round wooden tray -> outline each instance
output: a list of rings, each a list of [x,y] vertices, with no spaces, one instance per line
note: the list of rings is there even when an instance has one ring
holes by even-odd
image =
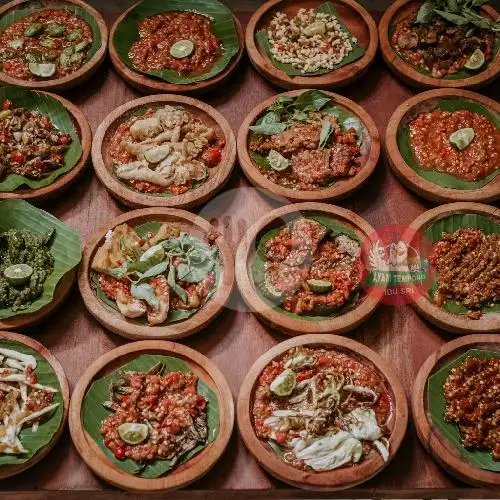
[[[254,258],[258,239],[264,232],[273,228],[283,226],[288,221],[306,212],[318,213],[326,215],[339,221],[364,240],[376,232],[367,222],[358,215],[348,210],[328,204],[310,202],[283,206],[268,213],[255,222],[244,235],[239,245],[236,256],[236,278],[240,292],[251,311],[267,324],[287,335],[297,335],[319,333],[330,333],[341,334],[353,329],[366,320],[375,310],[384,295],[385,287],[380,286],[364,296],[361,302],[353,309],[339,316],[330,319],[313,321],[291,317],[269,307],[262,299],[256,291],[250,268]]]
[[[234,422],[234,405],[230,389],[224,377],[212,361],[203,355],[192,349],[176,343],[163,341],[143,341],[124,345],[108,352],[91,364],[79,380],[74,390],[70,409],[69,426],[72,440],[79,454],[95,474],[116,487],[135,492],[163,492],[184,487],[205,475],[221,457],[227,446],[232,433]],[[220,425],[218,437],[198,454],[163,477],[152,479],[139,478],[120,469],[107,459],[105,454],[83,427],[81,415],[83,399],[89,387],[94,381],[111,373],[141,354],[157,354],[177,357],[187,364],[191,371],[206,383],[218,396]]]
[[[98,24],[101,36],[101,46],[97,51],[93,57],[78,70],[64,77],[51,80],[41,81],[27,81],[11,77],[0,71],[0,84],[19,86],[35,89],[54,91],[65,91],[78,85],[84,82],[94,74],[105,58],[108,38],[108,32],[106,24],[98,11],[82,0],[14,0],[0,7],[0,18],[20,8],[25,8],[31,4],[35,5],[41,9],[45,9],[68,4],[75,5],[85,10],[92,15]]]
[[[434,77],[421,73],[415,69],[408,63],[398,56],[391,45],[389,37],[389,28],[396,22],[408,16],[417,10],[424,1],[419,0],[395,0],[385,12],[379,24],[379,31],[380,45],[383,58],[393,73],[409,85],[419,88],[432,88],[436,87],[455,88],[480,88],[495,79],[500,73],[500,55],[497,53],[495,60],[491,62],[486,69],[468,78],[449,80]],[[482,14],[496,20],[499,15],[494,8],[488,5],[482,5],[480,8]]]
[[[150,94],[159,93],[201,94],[212,90],[224,84],[235,70],[240,61],[244,51],[244,47],[245,43],[243,29],[239,20],[233,14],[233,19],[238,37],[239,45],[239,50],[224,70],[212,78],[204,81],[183,85],[174,84],[133,70],[126,65],[120,58],[117,53],[114,43],[114,38],[116,29],[128,13],[136,7],[140,2],[138,2],[125,11],[116,21],[112,26],[110,34],[109,50],[112,62],[116,70],[125,81],[133,87],[141,92]]]
[[[500,330],[500,313],[491,313],[483,314],[480,319],[476,320],[470,319],[463,315],[457,315],[450,313],[433,303],[427,296],[427,294],[422,293],[415,298],[412,304],[421,315],[429,321],[441,328],[456,334],[491,333],[498,333]],[[409,226],[409,230],[421,234],[433,223],[437,220],[455,213],[473,213],[491,217],[498,222],[500,221],[500,211],[496,207],[476,203],[458,202],[440,206],[425,212],[414,220]]]
[[[200,101],[189,97],[172,95],[157,95],[139,98],[129,102],[117,108],[107,116],[97,129],[92,146],[92,161],[97,175],[112,195],[128,206],[136,208],[160,206],[161,207],[191,208],[205,202],[215,195],[224,185],[228,179],[234,166],[236,158],[236,141],[230,126],[224,117],[212,107]],[[219,136],[224,137],[226,142],[220,163],[216,166],[209,169],[209,178],[200,186],[183,194],[170,196],[154,196],[134,191],[116,177],[113,172],[113,161],[109,153],[109,143],[117,128],[139,108],[152,107],[160,107],[167,104],[181,105],[207,125],[214,128]]]
[[[317,191],[302,191],[286,188],[275,183],[265,177],[249,155],[248,150],[248,143],[250,132],[249,128],[270,105],[281,95],[286,95],[294,97],[302,94],[304,90],[296,90],[273,96],[257,105],[247,116],[240,127],[237,140],[238,160],[245,174],[253,185],[265,190],[268,194],[284,198],[292,202],[315,201],[332,201],[347,197],[360,188],[376,167],[380,154],[380,136],[373,118],[360,106],[351,100],[338,94],[325,91],[321,91],[332,97],[334,101],[359,117],[365,128],[366,141],[363,142],[361,159],[362,167],[355,176],[339,180],[332,186]]]
[[[61,103],[69,113],[72,119],[82,147],[82,154],[79,161],[71,170],[57,178],[51,185],[36,189],[26,188],[17,189],[12,192],[0,192],[0,199],[24,199],[32,201],[36,203],[42,203],[50,200],[64,192],[78,177],[87,164],[91,149],[92,141],[92,133],[88,121],[78,107],[62,97],[48,92],[38,91],[40,93],[46,94]]]
[[[151,208],[128,212],[117,218],[109,225],[97,233],[94,237],[85,247],[78,277],[80,291],[85,305],[94,318],[104,326],[113,332],[124,337],[136,340],[153,339],[165,339],[170,340],[179,339],[194,334],[209,324],[223,309],[230,295],[234,280],[234,261],[231,249],[222,235],[218,236],[215,242],[219,250],[219,256],[221,267],[221,275],[218,288],[206,304],[188,319],[168,324],[156,326],[149,326],[136,320],[126,318],[99,299],[90,283],[91,263],[98,248],[103,244],[105,235],[109,229],[113,229],[120,224],[126,223],[133,227],[149,221],[170,222],[183,230],[201,238],[211,231],[216,231],[206,220],[189,212],[180,210],[164,208]]]
[[[34,339],[15,333],[0,331],[0,341],[5,340],[14,341],[27,346],[34,350],[48,362],[56,375],[60,384],[63,402],[63,413],[60,425],[50,442],[36,453],[32,458],[22,464],[14,465],[2,465],[0,468],[0,479],[4,479],[18,474],[26,470],[36,464],[46,456],[54,446],[60,438],[64,429],[68,415],[70,400],[70,393],[68,383],[63,369],[59,362],[51,353],[48,349]]]
[[[408,122],[422,112],[432,110],[438,100],[447,97],[456,97],[479,103],[500,115],[500,103],[476,93],[458,89],[436,89],[420,93],[403,102],[396,110],[390,119],[386,130],[385,143],[386,150],[390,165],[396,175],[402,183],[417,194],[425,198],[438,203],[458,201],[491,202],[500,198],[500,176],[498,176],[483,187],[479,189],[464,190],[441,187],[423,178],[405,162],[399,150],[397,140],[398,130],[402,121]]]
[[[404,390],[390,364],[369,348],[351,339],[329,335],[307,335],[282,342],[265,353],[252,365],[241,387],[237,404],[237,420],[240,433],[248,449],[264,469],[274,476],[290,485],[306,489],[332,491],[352,487],[368,480],[377,474],[393,459],[399,448],[406,430],[408,418],[407,402]],[[256,436],[252,421],[252,408],[256,384],[263,369],[272,361],[280,357],[291,348],[304,345],[344,351],[359,358],[373,366],[387,381],[395,407],[391,418],[392,432],[389,441],[389,459],[386,463],[377,453],[358,465],[324,472],[309,472],[301,471],[282,461],[271,448]]]
[[[500,335],[483,334],[459,338],[445,344],[427,358],[417,374],[412,395],[412,408],[416,431],[421,442],[426,449],[440,465],[448,472],[464,482],[477,486],[500,487],[500,473],[479,469],[471,465],[445,437],[441,435],[428,415],[427,386],[427,379],[441,368],[445,366],[462,354],[472,348],[481,348],[490,351],[500,351]]]
[[[260,48],[255,40],[255,33],[268,26],[274,14],[278,11],[285,13],[290,17],[295,15],[300,8],[312,9],[324,3],[320,0],[301,0],[297,1],[283,0],[270,0],[255,11],[248,24],[245,37],[248,54],[253,65],[259,73],[273,84],[286,89],[305,89],[309,88],[328,89],[341,87],[353,82],[363,75],[373,61],[378,47],[378,38],[376,24],[372,17],[360,4],[353,0],[331,0],[337,10],[339,15],[352,35],[357,38],[366,51],[361,58],[324,75],[316,76],[289,76],[274,66],[267,56]]]
[[[76,277],[76,269],[72,269],[61,278],[54,292],[53,300],[48,304],[37,311],[29,314],[22,314],[1,320],[0,321],[0,330],[7,330],[28,329],[37,325],[44,320],[51,314],[55,312],[61,305],[70,292]]]

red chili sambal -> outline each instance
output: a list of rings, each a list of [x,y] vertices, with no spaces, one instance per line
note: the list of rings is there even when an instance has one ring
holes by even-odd
[[[204,15],[192,12],[167,12],[146,18],[138,23],[138,28],[140,39],[132,45],[129,56],[135,66],[140,70],[146,72],[153,70],[172,69],[183,75],[198,75],[208,71],[220,55],[222,51],[220,41],[213,33],[212,22],[210,18]],[[194,45],[193,51],[185,57],[179,58],[173,57],[170,51],[173,45],[182,40],[190,40]]]
[[[92,29],[88,23],[73,12],[63,9],[46,9],[28,15],[9,25],[0,35],[0,66],[2,71],[12,77],[24,80],[44,80],[61,78],[74,72],[84,65],[87,59],[87,54],[93,42]],[[39,66],[45,66],[44,71],[39,70]]]
[[[500,131],[491,120],[481,114],[464,109],[452,112],[437,109],[431,112],[420,113],[410,124],[410,144],[412,152],[420,167],[424,169],[434,169],[438,171],[448,173],[466,181],[477,181],[487,176],[500,166]],[[450,141],[450,135],[456,131],[465,128],[472,128],[475,134],[474,139],[465,149],[459,150]]]

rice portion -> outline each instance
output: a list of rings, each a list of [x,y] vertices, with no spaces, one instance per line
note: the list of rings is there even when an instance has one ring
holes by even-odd
[[[279,62],[291,64],[303,73],[312,73],[322,69],[333,70],[335,65],[340,63],[353,49],[350,35],[343,30],[336,16],[302,8],[291,20],[285,13],[277,12],[271,21],[270,26],[267,33],[273,57]],[[356,38],[352,38],[352,42],[356,42]]]

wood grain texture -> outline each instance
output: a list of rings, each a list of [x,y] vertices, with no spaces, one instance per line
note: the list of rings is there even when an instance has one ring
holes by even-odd
[[[0,192],[0,199],[22,199],[39,204],[45,203],[63,194],[70,185],[77,180],[82,171],[87,165],[90,154],[92,143],[92,134],[89,123],[80,109],[65,98],[48,92],[38,91],[39,93],[43,93],[58,101],[64,106],[72,120],[82,148],[82,154],[78,162],[72,169],[55,180],[52,184],[37,189],[25,188],[17,189],[12,192]]]
[[[96,131],[92,145],[92,160],[96,174],[114,196],[123,203],[133,208],[139,208],[155,206],[190,209],[209,200],[224,186],[230,175],[236,160],[236,140],[231,128],[225,118],[211,106],[190,97],[171,95],[166,94],[139,98],[120,106],[107,116]],[[131,117],[134,112],[142,108],[151,108],[156,109],[168,105],[181,106],[206,125],[214,129],[218,137],[224,138],[225,142],[221,159],[218,165],[208,169],[208,178],[198,187],[179,195],[164,197],[150,195],[133,190],[117,178],[113,171],[114,164],[109,151],[111,139],[119,126]]]
[[[464,315],[458,315],[450,313],[430,300],[426,293],[420,293],[413,302],[415,309],[427,319],[439,327],[456,334],[493,333],[500,333],[500,313],[492,312],[483,314],[478,320],[472,320]],[[439,206],[425,212],[410,224],[410,231],[414,231],[418,234],[422,234],[430,225],[439,220],[450,215],[467,213],[483,215],[492,219],[495,223],[500,223],[500,210],[493,206],[475,203],[460,202]]]
[[[398,455],[382,472],[359,488],[326,496],[340,498],[478,498],[489,499],[499,495],[489,489],[470,487],[446,472],[423,448],[411,420]],[[236,288],[225,311],[200,333],[181,341],[210,358],[225,376],[235,398],[247,372],[258,357],[270,348],[286,338],[264,326],[247,309]],[[426,321],[411,308],[381,305],[373,316],[350,333],[349,337],[361,342],[391,362],[406,392],[410,394],[418,369],[428,356],[453,336]],[[49,457],[19,476],[2,481],[3,498],[24,500],[93,498],[100,500],[123,498],[123,494],[112,490],[87,467],[72,445],[69,434],[65,432]],[[58,312],[56,321],[45,321],[31,333],[56,355],[65,369],[72,388],[93,360],[127,340],[104,330],[86,309],[78,291],[75,287],[62,308]],[[304,498],[304,492],[291,489],[264,471],[249,453],[238,435],[234,432],[228,449],[209,474],[184,490],[168,493],[173,500],[266,499],[284,498],[291,499]],[[395,178],[384,154],[369,181],[349,199],[340,202],[341,207],[353,210],[377,229],[390,224],[407,225],[432,205],[413,194]],[[264,196],[250,185],[240,170],[234,169],[224,191],[197,212],[221,231],[234,252],[245,231],[260,217],[281,204]],[[128,209],[110,196],[91,168],[87,169],[63,197],[44,208],[79,231],[83,241],[88,242],[95,233]],[[374,119],[379,130],[383,131],[397,106],[412,95],[412,90],[389,72],[378,54],[374,63],[357,84],[344,88],[342,93],[362,106]],[[256,73],[245,56],[226,86],[202,98],[225,116],[233,130],[237,131],[246,115],[261,101],[280,92]],[[112,109],[141,95],[122,80],[108,61],[86,84],[64,96],[82,109],[94,131]],[[89,0],[100,10],[109,26],[134,0]],[[244,26],[260,2],[257,0],[231,0],[231,6]],[[490,85],[481,91],[492,99],[500,99],[500,86]],[[326,494],[307,492],[307,498],[324,498]],[[242,5],[247,9],[243,13],[237,9]]]
[[[351,195],[360,188],[373,172],[378,162],[380,154],[380,136],[376,125],[372,117],[360,106],[346,97],[323,90],[326,95],[331,96],[334,102],[347,109],[359,118],[366,132],[366,139],[360,147],[361,151],[360,162],[361,168],[354,176],[339,179],[330,187],[313,191],[300,191],[281,186],[268,179],[249,155],[248,146],[251,133],[250,128],[255,122],[274,101],[279,96],[274,96],[258,104],[246,117],[239,130],[237,139],[238,159],[243,171],[251,183],[271,196],[275,196],[279,199],[285,199],[291,202],[318,201],[335,201]],[[300,95],[306,90],[296,90],[279,94],[295,97]]]
[[[243,29],[237,17],[233,15],[234,21],[239,43],[239,51],[232,59],[225,69],[214,77],[207,80],[184,85],[174,84],[158,78],[135,71],[128,67],[120,58],[116,50],[114,43],[115,32],[121,22],[128,13],[136,7],[138,3],[133,5],[122,14],[111,27],[109,49],[111,60],[116,70],[124,80],[134,88],[141,92],[150,94],[159,93],[200,94],[216,89],[224,84],[229,78],[236,68],[240,61],[244,52],[245,42]]]
[[[384,59],[390,70],[406,83],[420,89],[425,89],[437,87],[450,88],[460,88],[475,89],[483,87],[497,78],[500,74],[500,52],[497,52],[494,58],[485,69],[468,78],[454,79],[435,78],[427,74],[421,73],[397,55],[392,46],[389,37],[389,29],[394,24],[417,11],[423,2],[419,0],[396,0],[385,12],[378,26],[381,52]],[[496,20],[499,16],[498,12],[490,5],[481,5],[480,10],[481,15]]]
[[[164,492],[183,487],[205,475],[220,458],[228,445],[234,424],[234,406],[231,391],[223,375],[209,359],[196,351],[180,344],[156,340],[130,343],[115,349],[100,357],[88,368],[80,379],[74,391],[70,410],[69,423],[72,440],[78,452],[86,463],[97,475],[113,485],[130,491],[141,492]],[[216,439],[199,453],[185,463],[178,466],[162,477],[153,479],[140,478],[124,471],[111,462],[84,427],[82,421],[82,401],[90,385],[95,381],[116,371],[122,366],[143,354],[155,354],[175,357],[183,361],[196,376],[207,384],[216,394],[219,407],[219,431]]]
[[[60,424],[49,443],[38,451],[32,458],[21,464],[13,465],[2,465],[0,468],[0,480],[20,474],[36,464],[47,455],[61,437],[65,426],[68,415],[70,400],[69,386],[64,370],[58,360],[54,357],[50,351],[37,341],[29,337],[15,333],[0,331],[0,341],[5,340],[14,341],[27,346],[36,352],[47,361],[57,377],[61,388],[63,411]]]
[[[257,238],[273,228],[281,227],[291,220],[310,214],[318,214],[325,215],[338,222],[355,233],[362,242],[373,236],[374,230],[370,225],[355,213],[345,209],[322,203],[305,202],[296,204],[287,205],[274,210],[265,215],[250,227],[241,240],[236,256],[236,276],[239,290],[250,310],[267,324],[283,333],[290,335],[297,335],[319,333],[330,333],[340,334],[348,332],[361,324],[375,311],[385,292],[385,287],[377,287],[376,291],[366,294],[354,308],[340,315],[328,319],[314,321],[287,316],[278,310],[270,308],[263,300],[257,292],[254,281],[251,275],[251,267],[254,260],[258,242]]]
[[[338,88],[354,82],[364,74],[373,61],[378,47],[378,36],[375,22],[367,10],[354,0],[336,0],[332,2],[336,8],[340,17],[352,35],[356,37],[360,45],[365,49],[365,53],[361,58],[324,75],[314,76],[290,76],[275,67],[255,40],[255,34],[262,29],[267,28],[274,14],[279,11],[285,13],[292,18],[300,8],[312,9],[324,3],[320,0],[271,0],[256,10],[249,22],[246,30],[245,39],[248,54],[253,65],[260,74],[274,85],[287,89],[303,89],[312,88],[329,89]]]
[[[221,271],[216,291],[204,305],[194,314],[190,317],[181,321],[153,326],[148,325],[126,317],[99,299],[91,284],[92,263],[99,247],[103,245],[107,231],[112,229],[121,224],[127,224],[132,228],[150,221],[155,221],[171,224],[183,231],[187,232],[200,239],[205,239],[209,232],[214,232],[214,228],[204,219],[187,211],[157,207],[132,211],[120,216],[111,224],[100,231],[84,249],[83,255],[78,277],[79,287],[85,305],[94,318],[114,333],[135,340],[155,339],[170,340],[179,339],[194,334],[207,326],[217,315],[221,313],[230,295],[234,281],[234,261],[231,249],[221,234],[213,242],[218,248]]]
[[[458,478],[472,485],[481,486],[498,487],[500,483],[500,475],[496,472],[480,469],[472,466],[446,438],[439,431],[433,423],[429,415],[427,391],[427,382],[429,377],[464,353],[471,349],[482,349],[494,352],[500,351],[500,335],[472,335],[451,341],[430,355],[419,371],[416,378],[412,396],[412,406],[417,433],[422,443],[426,449],[442,467]]]
[[[46,90],[54,92],[66,91],[85,82],[96,72],[105,58],[107,50],[108,33],[107,26],[101,14],[87,3],[81,0],[14,0],[0,7],[0,18],[12,11],[35,5],[39,8],[45,9],[63,5],[75,5],[89,12],[95,19],[98,25],[102,41],[101,46],[90,60],[86,62],[83,66],[76,71],[63,77],[50,80],[35,81],[31,81],[14,78],[0,71],[0,85],[9,85],[20,86],[32,89]]]
[[[500,198],[500,175],[480,189],[463,190],[441,187],[423,178],[410,166],[404,160],[399,150],[398,143],[398,131],[403,120],[406,124],[423,112],[431,111],[439,99],[448,97],[461,98],[480,104],[500,117],[500,104],[496,101],[477,93],[459,89],[437,89],[417,94],[401,104],[392,115],[387,127],[385,135],[385,148],[389,163],[394,172],[403,184],[419,195],[433,202],[442,203],[458,201],[481,202],[486,203],[494,201]]]
[[[395,456],[401,444],[407,427],[408,411],[405,392],[390,364],[364,345],[347,338],[322,334],[324,335],[307,335],[283,342],[274,347],[258,358],[250,369],[240,389],[237,406],[237,418],[239,430],[245,444],[260,464],[274,476],[291,485],[310,490],[333,491],[349,488],[361,484],[378,474]],[[381,376],[387,386],[393,406],[387,425],[390,432],[389,441],[389,459],[386,463],[377,452],[354,466],[323,472],[301,471],[284,462],[269,446],[257,437],[253,425],[252,409],[254,404],[255,392],[259,378],[265,367],[275,360],[279,360],[288,350],[300,346],[312,348],[321,348],[343,352],[370,367]]]

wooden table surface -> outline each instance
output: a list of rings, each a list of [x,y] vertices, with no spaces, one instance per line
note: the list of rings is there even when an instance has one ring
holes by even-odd
[[[336,495],[345,498],[429,497],[440,498],[495,498],[500,492],[471,488],[448,475],[433,461],[420,444],[410,419],[407,435],[394,461],[380,474],[360,488]],[[382,305],[368,321],[349,335],[393,362],[408,396],[419,368],[428,355],[454,337],[425,322],[409,306],[397,307]],[[226,311],[209,327],[184,342],[212,359],[226,376],[235,398],[245,374],[258,356],[286,337],[265,328],[246,308],[235,290]],[[85,309],[76,286],[61,309],[31,333],[54,353],[62,364],[72,387],[89,364],[97,357],[127,341],[102,329]],[[44,460],[23,474],[2,482],[0,496],[13,498],[12,490],[17,490],[16,499],[46,498],[49,489],[51,498],[89,498],[89,490],[111,490],[109,486],[93,475],[76,453],[67,430],[61,440]],[[315,497],[312,493],[289,489],[263,471],[246,450],[235,429],[229,449],[212,471],[187,490],[170,494],[168,498],[214,498],[222,496],[216,490],[226,490],[224,497],[247,498],[279,497],[284,498]],[[409,224],[413,219],[432,206],[406,190],[393,176],[383,155],[375,173],[355,196],[339,204],[357,212],[376,228],[392,224]],[[84,243],[101,227],[127,210],[110,196],[90,167],[65,196],[44,208],[79,231]],[[235,250],[245,230],[262,215],[279,204],[266,198],[250,186],[237,165],[222,195],[198,212],[211,221],[222,231]],[[375,63],[363,78],[340,92],[363,106],[373,116],[382,136],[391,114],[400,103],[414,93],[389,73],[378,54]],[[215,107],[226,117],[236,134],[246,114],[259,102],[279,92],[256,73],[245,56],[235,74],[223,88],[201,98]],[[83,110],[94,132],[107,113],[139,95],[121,80],[108,61],[89,82],[64,95]],[[129,4],[130,0],[93,0],[93,5],[102,12],[109,26]],[[245,25],[251,13],[260,2],[256,0],[228,1]],[[365,2],[378,20],[387,2],[383,0]],[[481,92],[495,99],[500,98],[500,85],[497,81]],[[97,500],[122,497],[115,491],[97,491],[91,495]]]

